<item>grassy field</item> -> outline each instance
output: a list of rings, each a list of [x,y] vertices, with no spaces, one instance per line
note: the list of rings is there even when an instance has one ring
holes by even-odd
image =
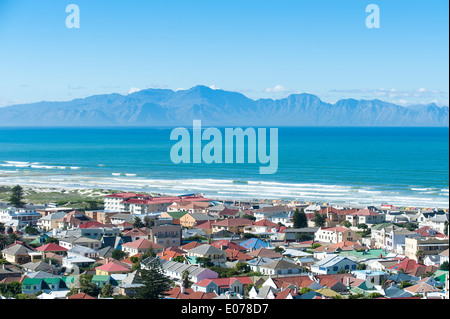
[[[82,209],[101,209],[103,206],[103,196],[109,194],[116,192],[116,190],[86,189],[75,189],[71,190],[55,188],[47,188],[43,189],[28,187],[24,186],[24,202],[28,203],[32,203],[36,205],[42,205],[50,203],[54,203],[60,206]],[[12,186],[0,186],[0,201],[8,202],[11,195]]]

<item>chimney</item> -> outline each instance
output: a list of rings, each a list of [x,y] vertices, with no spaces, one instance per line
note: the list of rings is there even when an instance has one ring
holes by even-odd
[[[183,284],[181,284],[181,290],[180,290],[183,295],[185,293],[185,289]]]
[[[347,277],[346,280],[346,286],[349,287],[350,287],[350,277]]]

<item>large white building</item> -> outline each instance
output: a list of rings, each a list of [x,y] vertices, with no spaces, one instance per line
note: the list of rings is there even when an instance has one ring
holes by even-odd
[[[0,223],[5,224],[13,220],[18,220],[20,225],[27,226],[25,225],[36,226],[38,221],[41,217],[41,213],[40,215],[35,209],[31,208],[24,208],[9,207],[5,208],[0,208]]]

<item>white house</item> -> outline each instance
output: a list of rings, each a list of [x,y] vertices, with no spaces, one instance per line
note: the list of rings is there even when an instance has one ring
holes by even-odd
[[[335,255],[331,255],[311,265],[311,272],[315,274],[335,274],[342,270],[350,270],[348,271],[356,270],[358,263],[346,257],[339,256]]]

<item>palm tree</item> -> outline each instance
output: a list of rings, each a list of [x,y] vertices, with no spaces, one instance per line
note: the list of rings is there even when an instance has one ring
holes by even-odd
[[[420,249],[418,251],[417,249],[416,255],[418,262],[418,263],[422,263],[423,258],[425,255],[424,251]]]

